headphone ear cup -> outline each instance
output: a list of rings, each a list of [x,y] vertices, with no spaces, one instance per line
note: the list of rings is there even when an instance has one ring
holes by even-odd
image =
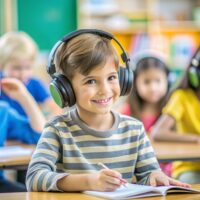
[[[188,75],[189,83],[190,83],[192,87],[197,88],[198,87],[200,83],[199,84],[200,80],[198,79],[200,79],[198,75],[198,73],[195,67],[190,67],[189,72],[188,70]]]
[[[61,74],[58,75],[57,74],[51,82],[50,85],[50,92],[52,97],[56,103],[56,104],[62,108],[67,106],[71,107],[72,106],[76,103],[76,100],[74,92],[71,84],[68,78],[67,77]]]
[[[120,89],[120,96],[123,96],[124,94],[124,82],[125,78],[124,75],[125,77],[124,72],[124,70],[121,66],[118,72],[119,81]]]
[[[133,85],[134,75],[133,77],[133,72],[129,67],[128,69],[126,68],[127,79],[128,79],[126,83],[125,82],[126,90],[126,95],[127,95],[131,92]]]
[[[121,88],[120,96],[124,96],[129,94],[132,88],[133,84],[133,74],[131,70],[127,68],[121,67],[120,68],[118,74],[119,78],[120,90]]]

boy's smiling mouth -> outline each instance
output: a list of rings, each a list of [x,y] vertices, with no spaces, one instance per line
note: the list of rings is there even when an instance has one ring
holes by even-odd
[[[108,98],[96,100],[93,100],[91,101],[97,104],[105,105],[109,103],[111,101],[112,97],[110,97]]]

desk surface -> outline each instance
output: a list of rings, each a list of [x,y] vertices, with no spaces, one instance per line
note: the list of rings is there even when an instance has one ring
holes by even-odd
[[[61,193],[43,192],[27,192],[22,193],[1,193],[0,195],[0,199],[3,200],[33,200],[37,199],[42,200],[64,200],[62,199],[71,200],[79,199],[82,200],[99,200],[102,198],[99,198],[87,195],[80,193]],[[136,200],[199,200],[200,198],[200,194],[170,194],[166,196],[149,197],[147,198],[140,198]],[[198,189],[200,189],[200,184],[198,185],[194,185],[193,188]]]
[[[27,167],[28,164],[30,160],[32,154],[35,148],[35,145],[29,145],[21,144],[17,146],[6,146],[5,148],[1,148],[0,151],[0,168],[22,168]],[[16,152],[16,150],[19,150],[19,153]],[[7,153],[7,155],[3,155]],[[13,150],[13,155],[12,153]],[[6,148],[6,152],[5,150]]]
[[[188,143],[168,142],[151,142],[157,157],[160,162],[168,162],[180,160],[185,161],[200,161],[200,145],[195,143]],[[22,168],[26,168],[30,160],[33,150],[34,152],[35,146],[33,145],[25,145],[20,144],[20,147],[31,150],[30,151],[30,153],[20,156],[20,155],[1,157],[0,155],[0,168],[18,168],[18,169]],[[0,149],[0,153],[1,155],[1,151]]]
[[[153,147],[157,158],[160,162],[165,162],[178,161],[200,161],[200,144],[194,143],[189,143],[171,142],[154,142],[152,141],[151,143]]]

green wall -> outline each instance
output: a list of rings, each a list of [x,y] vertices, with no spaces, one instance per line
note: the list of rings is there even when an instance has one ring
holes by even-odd
[[[0,0],[0,37],[3,33],[4,19],[4,8],[3,10],[4,6],[4,2]]]
[[[76,0],[17,0],[18,23],[18,30],[24,31],[31,35],[37,43],[41,50],[47,50],[51,49],[55,42],[65,35],[69,32],[75,30],[77,26]]]

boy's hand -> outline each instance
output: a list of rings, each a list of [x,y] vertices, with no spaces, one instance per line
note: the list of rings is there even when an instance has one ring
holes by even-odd
[[[171,178],[166,175],[161,171],[153,171],[150,175],[148,182],[148,185],[155,186],[170,186],[168,185],[180,186],[188,188],[192,187],[191,186],[191,185],[184,183],[181,182]]]
[[[116,171],[108,169],[103,169],[96,173],[89,174],[89,184],[92,190],[101,191],[113,191],[115,190],[121,186],[121,183],[120,178],[122,177],[120,173]]]
[[[15,78],[3,78],[1,81],[2,88],[3,90],[9,97],[18,101],[21,101],[24,96],[27,95],[28,92],[26,88],[23,83],[19,80]]]

